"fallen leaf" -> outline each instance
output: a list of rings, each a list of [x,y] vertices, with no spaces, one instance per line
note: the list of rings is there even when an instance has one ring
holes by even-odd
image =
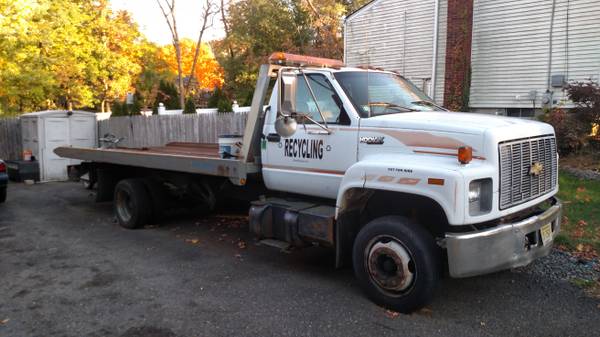
[[[243,249],[247,248],[246,247],[246,243],[242,240],[240,240],[239,242],[238,240],[237,246],[238,244],[238,248]]]
[[[486,326],[486,323],[483,321],[481,321],[480,324],[482,327]]]
[[[0,325],[4,325],[8,323],[10,319],[6,318],[7,319],[4,319],[0,321]]]
[[[390,310],[386,310],[386,314],[389,318],[393,319],[397,318],[400,314],[397,312]]]
[[[199,239],[186,239],[185,242],[193,244],[197,244],[199,243]]]

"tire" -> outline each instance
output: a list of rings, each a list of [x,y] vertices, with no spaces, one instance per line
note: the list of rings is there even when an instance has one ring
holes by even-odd
[[[152,214],[152,203],[148,192],[142,179],[125,179],[116,184],[114,195],[114,211],[118,221],[121,226],[128,229],[135,229],[148,224]]]
[[[4,203],[6,201],[7,197],[7,188],[5,187],[1,188],[0,189],[0,203]]]
[[[358,234],[354,243],[353,252],[353,263],[355,275],[362,289],[371,300],[377,304],[392,310],[403,313],[410,313],[423,307],[431,301],[438,286],[441,272],[441,249],[437,246],[433,237],[423,228],[404,217],[396,216],[387,216],[370,221]]]

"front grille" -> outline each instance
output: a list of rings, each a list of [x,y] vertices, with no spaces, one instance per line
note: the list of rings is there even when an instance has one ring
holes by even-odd
[[[555,189],[557,184],[558,172],[556,141],[555,136],[542,136],[539,137],[503,142],[499,144],[500,174],[500,209],[504,209],[521,204],[545,194]],[[538,170],[540,167],[539,163],[543,168],[538,176],[531,173],[533,164]]]

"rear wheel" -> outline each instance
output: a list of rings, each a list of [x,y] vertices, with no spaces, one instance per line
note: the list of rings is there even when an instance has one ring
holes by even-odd
[[[151,217],[152,203],[147,190],[142,179],[126,179],[121,181],[116,185],[114,193],[114,206],[115,214],[120,225],[125,228],[132,229],[138,228],[149,223]]]
[[[7,188],[5,187],[1,188],[0,189],[0,203],[4,203],[6,201],[7,195]]]
[[[369,298],[378,304],[393,310],[404,313],[409,313],[422,307],[430,302],[439,283],[440,271],[440,249],[431,235],[421,227],[406,218],[397,216],[389,216],[373,220],[360,231],[354,243],[353,256],[354,271],[359,283]]]

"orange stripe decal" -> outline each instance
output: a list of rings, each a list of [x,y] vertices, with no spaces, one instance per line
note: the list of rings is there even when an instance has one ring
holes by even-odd
[[[434,151],[413,150],[414,153],[425,154],[429,154],[442,155],[449,156],[458,157],[458,153],[437,152]],[[473,159],[486,160],[486,158],[485,157],[477,156],[473,156]]]

